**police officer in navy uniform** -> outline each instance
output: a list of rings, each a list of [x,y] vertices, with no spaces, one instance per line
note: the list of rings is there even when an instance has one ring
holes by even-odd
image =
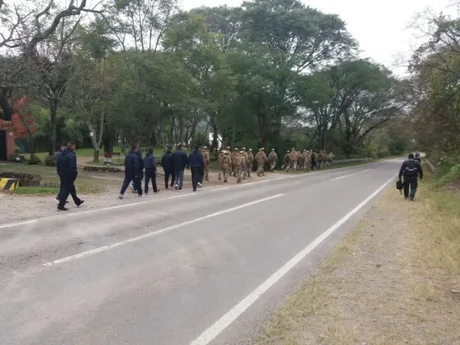
[[[410,198],[411,201],[414,201],[415,196],[418,185],[419,176],[421,181],[423,177],[423,171],[421,166],[419,162],[414,159],[414,154],[410,153],[407,160],[405,160],[402,165],[399,172],[399,180],[401,180],[402,176],[404,177],[403,186],[404,192],[404,196],[406,200]],[[409,187],[410,189],[410,195],[409,192]]]

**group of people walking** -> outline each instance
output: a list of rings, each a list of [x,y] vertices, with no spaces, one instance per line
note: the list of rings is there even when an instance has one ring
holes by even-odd
[[[293,147],[291,151],[287,151],[284,157],[282,169],[286,169],[286,172],[293,171],[306,171],[320,169],[326,166],[332,165],[334,157],[333,153],[331,151],[328,155],[325,150],[320,150],[319,153],[312,150],[308,150],[304,149],[303,152],[297,151]]]
[[[177,190],[182,190],[184,181],[184,172],[186,168],[191,169],[193,191],[196,191],[198,187],[202,187],[203,179],[208,180],[208,175],[209,155],[205,146],[201,150],[197,145],[192,153],[188,157],[181,144],[172,153],[172,148],[168,147],[167,151],[163,155],[161,161],[161,165],[164,171],[164,185],[166,190],[173,187]],[[137,192],[139,197],[149,194],[149,185],[152,184],[154,194],[159,192],[156,180],[157,164],[151,147],[145,157],[146,158],[142,158],[142,153],[139,144],[134,144],[125,159],[125,178],[118,198],[122,200],[125,193],[131,183],[133,192]],[[144,189],[142,189],[142,181],[144,177],[144,168],[145,170],[145,180]]]
[[[220,170],[219,177],[219,181],[223,178],[226,183],[229,175],[237,177],[237,183],[240,183],[242,179],[249,177],[255,160],[257,164],[257,176],[265,176],[265,169],[268,164],[270,171],[274,171],[278,164],[278,155],[273,147],[267,158],[264,148],[260,148],[258,153],[254,156],[251,149],[247,150],[244,146],[241,151],[237,148],[232,149],[228,146],[226,150],[222,150],[219,154],[219,166]],[[311,150],[297,151],[293,147],[292,150],[287,152],[283,160],[282,170],[291,171],[306,171],[318,169],[332,164],[334,156],[331,151],[328,155],[323,149],[318,153]]]

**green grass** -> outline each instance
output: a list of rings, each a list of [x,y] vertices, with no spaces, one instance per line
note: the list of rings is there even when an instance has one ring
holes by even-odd
[[[23,195],[31,195],[35,196],[48,195],[57,195],[59,191],[59,188],[43,187],[23,187],[19,186],[12,194]]]
[[[6,164],[0,165],[0,172],[19,172],[23,173],[36,174],[40,175],[43,183],[59,183],[59,178],[56,172],[56,168],[42,165],[32,165],[12,163],[10,164]],[[95,174],[86,172],[80,169],[76,184],[79,193],[85,194],[88,193],[97,193],[102,191],[107,184],[114,183],[113,181],[107,181],[99,179],[95,179],[90,176]],[[52,189],[45,187],[41,187],[47,189]],[[24,186],[19,188],[25,188]]]

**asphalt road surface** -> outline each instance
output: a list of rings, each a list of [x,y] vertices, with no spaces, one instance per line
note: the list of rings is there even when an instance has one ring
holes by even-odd
[[[275,179],[228,187],[204,188],[195,193],[185,191],[146,198],[134,205],[123,199],[119,205],[100,210],[78,211],[16,224],[0,225],[0,344],[69,345],[79,344],[86,345],[207,345],[247,343],[268,317],[268,312],[302,281],[331,247],[371,204],[374,197],[387,186],[391,187],[401,163],[400,159],[308,174],[284,175]]]

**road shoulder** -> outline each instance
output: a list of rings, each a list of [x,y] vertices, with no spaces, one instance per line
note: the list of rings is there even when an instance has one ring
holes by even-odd
[[[458,211],[460,195],[436,191],[432,186],[428,175],[428,181],[421,182],[417,202],[406,202],[393,187],[387,190],[353,231],[332,251],[316,273],[296,290],[274,314],[254,343],[258,345],[331,344],[460,344],[460,259],[458,254],[460,250],[460,215]]]

